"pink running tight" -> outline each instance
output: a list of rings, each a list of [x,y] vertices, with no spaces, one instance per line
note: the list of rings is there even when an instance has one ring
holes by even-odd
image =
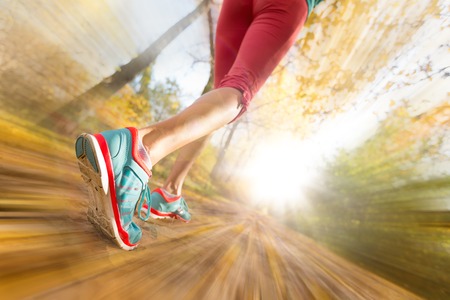
[[[254,95],[259,90],[293,44],[307,17],[308,11],[306,0],[224,0],[217,25],[215,52],[215,88],[226,87],[231,87],[241,91],[243,95],[241,115],[247,108]]]

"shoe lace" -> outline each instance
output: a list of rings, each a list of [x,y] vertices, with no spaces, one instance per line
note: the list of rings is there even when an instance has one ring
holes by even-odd
[[[141,193],[138,203],[138,216],[141,220],[146,221],[149,219],[150,215],[150,210],[152,202],[151,194],[148,185],[145,185],[144,189]],[[144,218],[143,216],[142,218],[142,209],[145,204],[146,204],[148,208],[146,213]]]

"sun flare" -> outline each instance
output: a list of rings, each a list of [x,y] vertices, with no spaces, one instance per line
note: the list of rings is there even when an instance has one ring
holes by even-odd
[[[317,149],[304,142],[287,137],[278,137],[260,143],[251,159],[248,162],[245,173],[248,179],[249,185],[249,190],[255,203],[279,211],[283,211],[289,207],[305,204],[304,188],[312,184],[314,180],[316,172],[315,165],[317,161]]]

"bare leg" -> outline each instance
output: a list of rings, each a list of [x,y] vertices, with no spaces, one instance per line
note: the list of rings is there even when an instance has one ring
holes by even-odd
[[[233,88],[225,88],[217,89],[205,94],[185,110],[173,117],[145,128],[139,130],[140,136],[153,164],[157,163],[164,157],[174,151],[207,135],[227,124],[235,118],[239,113],[241,109],[241,102],[242,96],[241,92]]]
[[[141,130],[140,135],[154,165],[169,153],[209,134],[233,120],[242,111],[240,104],[247,106],[253,95],[259,89],[293,43],[306,18],[307,12],[307,5],[304,0],[292,1],[252,1],[225,1],[219,18],[216,37],[215,70],[215,86],[228,86],[211,91],[204,95],[191,106],[181,113],[174,117]],[[180,191],[182,183],[195,157],[201,149],[199,144],[192,144],[184,152],[184,163],[180,162],[171,173],[172,180],[168,179],[165,186],[175,189],[177,195]],[[245,98],[240,91],[245,91]]]
[[[239,50],[242,41],[252,21],[252,8],[251,1],[231,2],[227,1],[225,5],[230,9],[222,9],[218,24],[218,29],[220,32],[220,39],[216,37],[215,46],[215,59],[214,78],[215,82],[213,86],[217,87],[233,65]],[[204,148],[210,136],[210,134],[185,146],[181,149],[176,161],[173,166],[168,177],[163,186],[166,191],[172,194],[181,195],[184,181],[195,160]],[[228,120],[227,123],[232,120]]]
[[[197,140],[181,148],[176,160],[173,166],[169,175],[164,183],[163,188],[168,192],[175,195],[181,195],[182,191],[183,184],[186,177],[195,160],[199,155],[206,145],[211,135],[208,135]]]

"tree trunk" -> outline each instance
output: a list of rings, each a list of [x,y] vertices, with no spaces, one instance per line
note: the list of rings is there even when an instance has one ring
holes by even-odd
[[[208,11],[207,15],[208,21],[209,37],[210,59],[210,72],[208,81],[204,88],[202,92],[203,95],[213,89],[214,85],[214,59],[215,55],[214,44],[214,23],[213,21],[211,8],[209,8]]]
[[[167,45],[171,42],[197,18],[202,14],[204,10],[208,7],[210,0],[203,0],[196,9],[183,18],[166,31],[163,35],[150,45],[145,51],[125,65],[121,66],[117,72],[102,81],[84,93],[75,98],[55,111],[46,118],[40,121],[38,125],[49,128],[63,134],[72,134],[87,117],[94,114],[96,108],[141,72],[152,63]]]

